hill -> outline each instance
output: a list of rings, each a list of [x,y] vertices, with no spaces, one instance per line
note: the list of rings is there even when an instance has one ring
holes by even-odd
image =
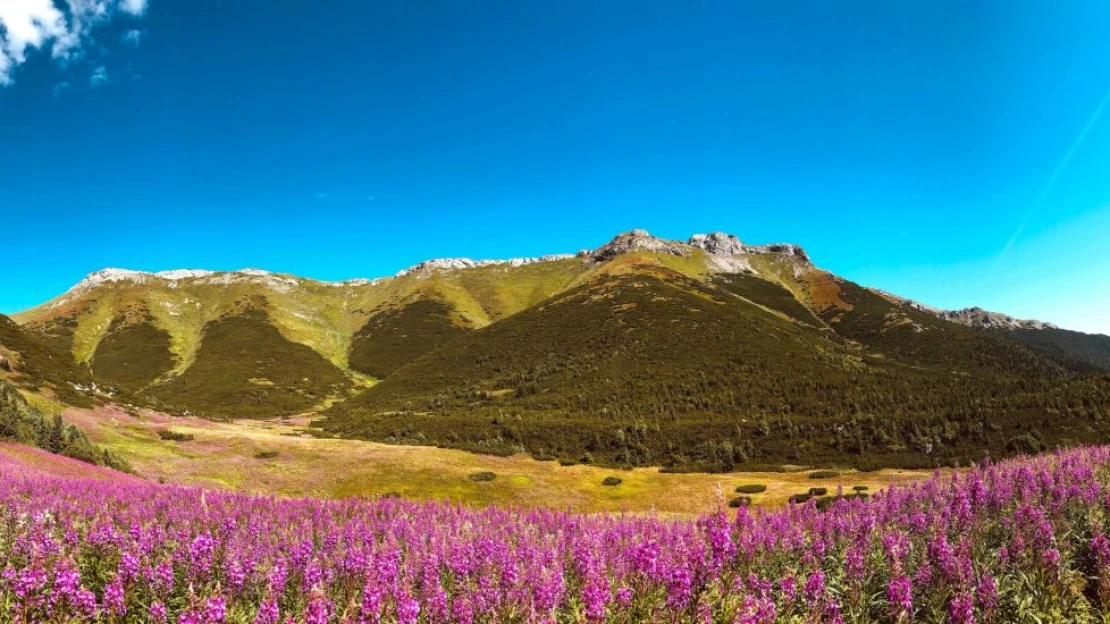
[[[109,269],[93,274],[59,298],[16,317],[45,347],[65,349],[80,373],[165,409],[220,418],[276,416],[324,410],[319,426],[331,434],[398,443],[430,444],[500,454],[523,451],[545,458],[704,470],[795,461],[922,466],[1106,438],[1110,386],[1109,339],[974,311],[946,312],[852,283],[820,269],[796,244],[749,245],[727,234],[696,235],[685,242],[660,239],[637,229],[577,255],[495,261],[432,260],[389,278],[330,283],[259,271],[142,273]]]

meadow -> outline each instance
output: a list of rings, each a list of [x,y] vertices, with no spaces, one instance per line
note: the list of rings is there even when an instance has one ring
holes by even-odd
[[[349,622],[873,622],[1096,622],[1110,615],[1110,539],[1106,537],[1110,482],[1110,446],[1012,460],[892,488],[869,499],[840,499],[822,513],[813,501],[777,510],[723,509],[688,520],[613,514],[579,515],[541,509],[475,508],[444,502],[417,502],[399,498],[291,499],[155,484],[127,477],[116,480],[73,476],[63,467],[77,462],[36,451],[21,459],[0,453],[0,622],[154,622],[255,624]]]
[[[873,492],[893,484],[928,476],[929,472],[901,470],[862,472],[849,471],[822,479],[809,478],[812,471],[794,466],[790,471],[711,474],[669,474],[650,467],[625,470],[585,465],[565,466],[556,461],[539,461],[525,455],[502,457],[424,446],[390,445],[357,440],[323,439],[304,433],[309,423],[307,418],[218,422],[195,418],[172,417],[145,410],[129,412],[112,406],[95,409],[68,409],[64,418],[83,429],[92,441],[125,458],[143,477],[175,484],[286,496],[342,497],[396,495],[415,500],[447,500],[477,506],[493,505],[531,507],[580,512],[625,512],[694,515],[708,512],[737,496],[736,486],[759,484],[767,491],[749,495],[754,506],[782,507],[790,497],[818,487],[831,491],[862,486]],[[159,432],[173,432],[189,439],[163,440]],[[494,473],[495,479],[488,481],[471,478],[481,473]],[[619,478],[619,486],[602,485],[607,477]]]

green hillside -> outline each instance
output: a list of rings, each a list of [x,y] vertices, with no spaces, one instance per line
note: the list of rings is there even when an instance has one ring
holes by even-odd
[[[59,298],[16,316],[21,325],[0,326],[0,343],[25,370],[12,381],[54,393],[67,403],[106,399],[75,388],[98,384],[136,403],[215,418],[260,418],[321,411],[321,425],[334,434],[391,442],[431,444],[499,454],[522,451],[545,457],[619,465],[665,465],[675,469],[726,469],[730,466],[803,462],[929,466],[1107,437],[1110,338],[1052,329],[993,329],[958,323],[920,304],[859,286],[813,266],[803,249],[793,245],[748,245],[720,233],[678,243],[633,230],[580,255],[486,262],[452,259],[425,262],[392,278],[329,283],[262,271],[142,273],[112,269],[94,273]]]
[[[741,287],[730,280],[715,285],[672,273],[657,271],[596,279],[529,310],[455,340],[400,369],[377,386],[325,412],[324,428],[339,434],[397,443],[433,444],[494,453],[526,451],[538,456],[621,464],[662,464],[684,469],[727,469],[739,463],[828,462],[862,463],[879,456],[887,464],[922,465],[979,457],[985,448],[1000,455],[1025,446],[1099,437],[1109,431],[1099,421],[1110,389],[1106,379],[1073,376],[1055,360],[1038,356],[1025,347],[936,319],[932,333],[913,331],[926,366],[905,365],[912,356],[901,328],[883,332],[888,310],[875,301],[855,297],[858,287],[846,285],[844,294],[858,305],[832,325],[853,330],[844,338],[792,320],[804,314],[775,288],[743,286],[760,304],[735,296]]]

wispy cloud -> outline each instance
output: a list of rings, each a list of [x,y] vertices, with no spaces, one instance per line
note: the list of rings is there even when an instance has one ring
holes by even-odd
[[[1081,145],[1083,144],[1091,130],[1095,125],[1110,102],[1110,92],[1109,90],[1076,138],[1063,158],[1055,169],[1047,182],[1028,209],[1025,216],[998,256],[1006,255],[1019,239],[1033,216],[1047,197]]]
[[[144,14],[147,8],[148,3],[147,0],[121,0],[119,4],[121,10],[135,16],[140,16]]]
[[[59,98],[67,90],[71,87],[71,83],[67,81],[64,81],[57,84],[53,87],[52,91],[54,98]]]
[[[64,62],[81,57],[94,29],[121,14],[140,16],[147,10],[147,0],[64,0],[65,12],[57,4],[60,0],[0,0],[0,85],[12,85],[16,68],[26,62],[29,54],[48,50],[53,59]]]
[[[327,198],[328,197],[328,193],[324,192],[318,192],[316,193],[315,194],[315,198],[319,200],[322,200]]]
[[[122,40],[125,44],[136,48],[140,47],[143,37],[145,37],[146,31],[137,29],[130,29],[124,33]]]
[[[106,85],[110,82],[106,67],[100,66],[95,68],[89,78],[89,85],[94,88]]]

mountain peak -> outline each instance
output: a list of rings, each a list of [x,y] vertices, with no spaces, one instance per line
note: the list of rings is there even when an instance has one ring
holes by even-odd
[[[623,254],[638,251],[669,254],[677,256],[688,256],[691,252],[689,246],[682,243],[653,236],[648,231],[641,229],[636,229],[619,234],[608,243],[588,254],[591,259],[597,262],[601,262]]]

